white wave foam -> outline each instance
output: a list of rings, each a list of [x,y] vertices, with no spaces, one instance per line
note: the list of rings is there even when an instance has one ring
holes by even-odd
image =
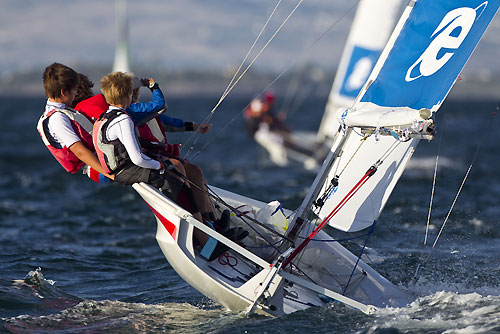
[[[378,310],[376,314],[375,325],[370,328],[366,333],[374,332],[383,328],[396,328],[402,331],[425,333],[441,331],[447,334],[457,334],[466,333],[470,334],[489,333],[499,329],[500,317],[500,296],[482,296],[477,293],[460,294],[452,292],[440,291],[431,295],[419,298],[406,307],[402,308],[387,308]]]

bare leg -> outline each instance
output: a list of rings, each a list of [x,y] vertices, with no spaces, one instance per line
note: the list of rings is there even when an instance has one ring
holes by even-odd
[[[193,191],[193,195],[198,206],[200,210],[197,212],[192,213],[195,219],[203,223],[203,219],[200,212],[204,212],[200,206],[200,202],[196,196],[195,189],[198,190],[196,187],[191,187],[189,183],[174,173],[170,172],[170,174],[174,176],[189,187]],[[209,236],[200,230],[195,228],[193,232],[194,239],[202,246],[206,243],[209,238]],[[181,161],[174,159],[169,159],[173,164],[179,173],[190,178],[186,175],[187,173]],[[201,169],[200,172],[201,174]]]
[[[208,195],[208,190],[206,186],[206,180],[205,180],[201,169],[197,166],[185,160],[183,163],[187,178],[196,185],[192,187],[193,194],[198,205],[201,213],[213,213],[215,216],[215,209],[213,203]]]

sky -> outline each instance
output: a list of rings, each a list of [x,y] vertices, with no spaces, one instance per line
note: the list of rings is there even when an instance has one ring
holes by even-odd
[[[170,70],[180,70],[189,68],[213,70],[228,70],[239,65],[277,2],[271,0],[128,0],[129,42],[133,66]],[[0,0],[0,75],[8,75],[21,71],[42,68],[55,61],[74,66],[80,64],[111,65],[114,58],[117,31],[115,21],[115,0]],[[316,64],[329,69],[336,69],[355,10],[355,0],[305,0],[255,63],[256,68],[280,71],[293,61]],[[500,73],[500,20],[497,16],[483,39],[466,69],[478,73],[487,74],[491,72]],[[292,10],[299,0],[283,0],[256,50],[260,49]],[[306,47],[331,27],[330,31],[311,49]]]

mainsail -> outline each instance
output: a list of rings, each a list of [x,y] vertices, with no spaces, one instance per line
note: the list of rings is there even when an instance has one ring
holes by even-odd
[[[430,137],[433,133],[421,133],[427,130],[431,132],[432,126],[427,126],[433,121],[426,118],[438,110],[498,9],[500,0],[471,0],[458,2],[453,0],[417,0],[409,3],[357,100],[353,107],[345,110],[337,118],[344,126],[344,132],[338,132],[330,153],[310,192],[299,210],[301,216],[311,205],[316,215],[337,229],[348,232],[359,231],[372,225],[379,215],[412,154],[420,138]],[[353,194],[353,190],[372,165],[378,170]],[[331,216],[335,209],[339,212]]]
[[[338,109],[351,107],[371,72],[379,56],[386,44],[396,23],[403,0],[361,0],[358,6],[338,68],[325,111],[317,135],[319,140],[323,141],[327,137],[333,137],[338,129],[339,125],[335,115]]]

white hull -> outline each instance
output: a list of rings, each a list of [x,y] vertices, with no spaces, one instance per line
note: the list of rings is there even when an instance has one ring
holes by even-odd
[[[187,212],[165,197],[151,186],[141,183],[133,186],[154,212],[158,223],[156,238],[166,258],[177,273],[194,288],[206,296],[234,312],[246,312],[261,311],[276,316],[286,314],[313,306],[325,305],[326,296],[368,313],[378,307],[406,305],[409,301],[409,296],[403,291],[396,287],[363,262],[359,262],[344,295],[342,293],[358,258],[336,242],[312,242],[299,259],[294,262],[306,273],[307,277],[296,270],[290,273],[289,267],[280,270],[279,263],[270,264],[269,260],[273,254],[273,249],[263,240],[262,236],[272,243],[280,242],[280,237],[257,225],[252,224],[253,230],[241,223],[251,234],[244,240],[245,248],[232,242],[196,220]],[[232,249],[219,259],[209,262],[199,256],[199,251],[193,244],[192,232],[195,226],[227,244]],[[237,207],[243,205],[249,216],[257,217],[260,222],[274,226],[268,221],[264,221],[265,211],[270,212],[267,204],[219,189],[213,190],[230,205]],[[332,239],[322,232],[317,237],[321,240]],[[240,220],[232,215],[231,225],[237,225]],[[230,265],[226,264],[226,260],[230,260]]]
[[[307,170],[314,170],[318,169],[329,151],[329,145],[326,143],[320,143],[316,141],[316,134],[308,132],[295,132],[291,134],[284,134],[277,132],[271,131],[266,127],[261,126],[254,136],[257,143],[264,148],[269,155],[270,160],[275,164],[282,167],[291,164],[300,164]]]

